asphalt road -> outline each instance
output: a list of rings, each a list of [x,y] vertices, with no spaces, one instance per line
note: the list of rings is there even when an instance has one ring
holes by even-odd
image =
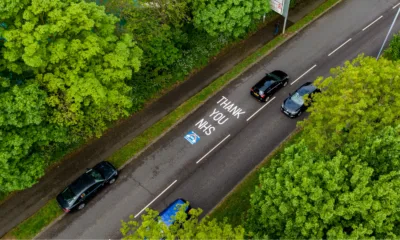
[[[178,197],[188,199],[194,207],[200,207],[207,213],[253,168],[296,128],[296,120],[287,118],[280,111],[280,106],[286,97],[304,82],[313,80],[319,76],[328,76],[330,68],[340,65],[361,53],[376,57],[397,9],[391,8],[400,2],[397,0],[346,0],[315,22],[294,38],[243,74],[167,134],[140,156],[138,160],[125,167],[115,185],[104,190],[82,211],[67,215],[41,234],[38,238],[77,239],[99,239],[120,238],[120,219],[127,219],[130,214],[140,217],[141,210],[147,206],[160,210]],[[291,84],[277,92],[274,99],[267,105],[256,101],[249,93],[250,89],[265,73],[279,68],[288,73],[291,78]],[[183,137],[192,130],[201,137],[193,146]],[[400,24],[395,24],[394,32],[400,31]],[[380,19],[366,29],[366,27],[378,18]],[[198,128],[203,123],[202,129]]]

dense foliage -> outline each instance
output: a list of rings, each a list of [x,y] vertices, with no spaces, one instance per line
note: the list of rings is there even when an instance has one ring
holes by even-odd
[[[306,141],[309,147],[314,149],[319,152],[323,152],[330,153],[341,147],[344,143],[351,142],[358,142],[361,136],[368,135],[384,127],[392,124],[396,125],[400,124],[400,86],[400,75],[398,70],[400,67],[400,63],[381,58],[378,62],[373,58],[360,56],[350,62],[348,60],[343,67],[338,67],[331,70],[332,76],[325,79],[320,78],[316,80],[316,84],[323,90],[323,94],[316,96],[315,103],[310,109],[311,115],[301,125],[307,135]]]
[[[225,222],[217,222],[214,218],[214,220],[205,219],[199,220],[199,217],[202,211],[201,209],[191,209],[189,216],[184,210],[185,206],[182,206],[176,215],[174,223],[168,227],[163,223],[158,215],[159,212],[149,209],[146,214],[141,215],[142,223],[132,220],[126,222],[122,221],[122,225],[121,232],[123,236],[123,239],[165,239],[169,240],[184,239],[244,239],[244,229],[240,226],[234,228]]]
[[[374,237],[379,239],[388,238],[395,238],[400,236],[400,230],[397,226],[400,222],[400,214],[397,209],[400,202],[400,167],[399,163],[400,151],[399,142],[400,144],[399,128],[395,129],[389,127],[377,136],[371,137],[365,145],[351,144],[331,157],[309,150],[303,141],[286,149],[279,159],[273,160],[270,167],[264,169],[260,175],[260,184],[251,198],[251,208],[248,214],[248,229],[254,232],[258,237],[281,238],[331,238],[335,239],[350,238],[363,238]]]
[[[399,60],[400,58],[400,37],[399,33],[397,34],[395,34],[391,40],[389,46],[384,52],[384,57],[390,60]]]
[[[131,103],[129,95],[131,89],[125,82],[131,78],[133,72],[139,69],[142,52],[132,40],[132,36],[128,34],[117,36],[115,32],[116,17],[106,14],[103,7],[81,1],[61,0],[43,1],[39,0],[11,1],[10,6],[1,17],[1,35],[5,40],[0,49],[0,140],[0,191],[10,191],[23,189],[32,185],[38,177],[42,176],[53,151],[57,146],[71,144],[92,136],[100,136],[110,122],[128,114]]]

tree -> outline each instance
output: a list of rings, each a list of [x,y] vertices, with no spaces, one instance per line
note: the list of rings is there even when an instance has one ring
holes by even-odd
[[[182,57],[181,45],[187,41],[187,36],[182,30],[183,25],[188,23],[188,7],[186,1],[178,0],[173,1],[165,0],[141,0],[137,1],[125,0],[110,0],[106,5],[108,11],[120,16],[123,21],[121,28],[123,32],[128,32],[133,34],[135,40],[144,53],[141,63],[141,70],[138,74],[145,79],[157,77],[170,68],[176,61]]]
[[[196,27],[206,30],[210,35],[227,34],[237,37],[245,33],[248,27],[251,25],[252,21],[259,19],[266,13],[271,12],[269,1],[259,0],[250,1],[242,0],[233,0],[235,1],[227,0],[191,0],[191,8],[193,17],[193,21]]]
[[[343,67],[339,67],[331,70],[332,76],[325,79],[321,78],[317,79],[315,83],[318,87],[322,89],[322,94],[317,94],[314,98],[315,101],[309,109],[311,116],[299,124],[304,128],[304,134],[307,136],[306,141],[309,147],[314,149],[319,152],[329,153],[333,153],[341,146],[347,142],[358,142],[362,135],[369,135],[373,132],[389,125],[394,126],[400,124],[400,111],[396,110],[400,108],[400,75],[399,71],[400,63],[390,61],[386,59],[382,58],[378,61],[370,57],[365,57],[361,55],[351,62],[347,61]]]
[[[400,58],[400,36],[399,34],[395,34],[391,40],[389,46],[384,52],[384,57],[390,60],[399,60]]]
[[[301,142],[286,148],[283,154],[277,159],[272,160],[270,167],[262,169],[260,176],[260,182],[251,198],[251,207],[248,214],[246,229],[253,232],[256,237],[283,238],[341,238],[395,238],[400,236],[400,231],[398,227],[400,214],[398,207],[400,203],[400,172],[398,166],[390,169],[384,168],[380,169],[380,174],[375,174],[375,166],[370,166],[364,157],[362,146],[355,150],[354,145],[346,150],[347,155],[339,151],[332,157],[317,153],[309,149],[305,143]],[[397,134],[390,136],[397,139],[386,140],[376,136],[370,143],[382,141],[381,150],[390,151],[396,141],[400,140],[397,129],[389,129],[384,130]],[[374,148],[372,143],[364,148],[364,153],[371,152],[370,149]],[[388,162],[398,159],[399,151],[396,155],[389,157]]]
[[[147,210],[147,213],[142,215],[142,223],[132,220],[127,222],[121,221],[122,225],[121,232],[124,239],[169,239],[173,240],[178,239],[244,239],[244,229],[240,226],[234,228],[225,222],[218,222],[214,219],[212,220],[206,219],[199,220],[199,217],[202,211],[201,209],[191,209],[189,215],[184,211],[184,207],[181,207],[180,211],[177,213],[175,221],[172,225],[168,227],[163,223],[158,215],[158,212],[150,209]],[[133,215],[129,218],[133,219]]]
[[[116,17],[105,14],[104,7],[78,0],[7,0],[0,3],[1,20],[4,24],[0,24],[0,179],[0,191],[10,191],[19,190],[32,186],[44,173],[45,167],[49,165],[54,153],[93,136],[99,136],[111,122],[127,114],[132,101],[129,95],[131,89],[127,84],[133,73],[139,69],[142,52],[136,45],[131,34],[116,35],[115,31]]]
[[[19,21],[20,17],[15,17],[14,24],[2,33],[6,41],[2,53],[4,59],[0,64],[9,71],[19,74],[29,71],[34,73],[35,79],[28,80],[38,82],[48,95],[46,101],[51,110],[50,122],[71,127],[78,136],[85,136],[100,135],[110,121],[115,120],[119,117],[126,114],[131,102],[128,96],[130,89],[125,82],[132,76],[132,70],[139,70],[141,51],[132,40],[132,36],[127,34],[117,38],[114,32],[117,18],[106,14],[103,7],[77,0],[57,0],[51,1],[31,0],[31,4],[19,12],[19,16],[24,16],[24,21]]]

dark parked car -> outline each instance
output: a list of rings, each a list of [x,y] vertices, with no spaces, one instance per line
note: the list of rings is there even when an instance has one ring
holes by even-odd
[[[87,201],[94,196],[96,192],[97,192],[107,184],[111,184],[115,182],[118,173],[115,167],[110,163],[106,161],[102,161],[95,166],[91,169],[87,169],[87,171],[77,179],[58,195],[56,199],[57,199],[58,203],[65,212],[69,212],[75,209],[82,210],[85,206]]]
[[[301,86],[292,94],[287,98],[284,101],[281,107],[282,112],[286,115],[292,118],[300,116],[308,107],[311,102],[312,96],[316,93],[321,91],[310,82],[307,82]],[[309,101],[303,97],[307,94]]]
[[[250,92],[252,96],[256,97],[259,100],[264,102],[269,100],[271,95],[278,90],[288,84],[289,78],[287,74],[282,71],[278,70],[273,71],[273,72],[266,74],[266,76],[261,79],[257,84],[252,87]]]
[[[177,199],[173,202],[165,209],[158,215],[161,217],[161,221],[168,226],[168,227],[174,223],[177,212],[179,212],[181,206],[185,204],[187,204],[189,205],[185,206],[185,212],[188,214],[191,208],[191,207],[188,203],[186,200],[180,198],[178,199]]]

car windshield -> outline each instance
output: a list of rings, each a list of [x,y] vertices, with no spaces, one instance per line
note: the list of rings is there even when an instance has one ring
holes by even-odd
[[[61,194],[65,201],[67,201],[69,203],[73,202],[77,196],[76,195],[69,187],[65,189],[62,193],[63,194]]]
[[[92,169],[88,174],[93,177],[96,181],[103,181],[104,179],[102,175],[98,172],[96,170]]]
[[[291,100],[297,104],[298,105],[302,105],[304,104],[304,100],[302,96],[297,92],[295,93],[291,96]]]

